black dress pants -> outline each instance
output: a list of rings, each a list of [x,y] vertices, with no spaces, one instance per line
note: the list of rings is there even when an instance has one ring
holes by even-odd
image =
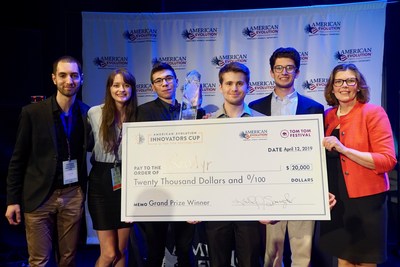
[[[257,221],[235,221],[231,222],[227,221],[210,221],[206,223],[206,232],[208,243],[208,249],[211,267],[224,267],[231,266],[232,250],[235,252],[236,267],[258,267],[262,266],[263,258],[261,229],[262,225]]]

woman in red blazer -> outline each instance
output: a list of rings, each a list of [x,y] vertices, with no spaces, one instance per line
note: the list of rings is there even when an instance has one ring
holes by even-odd
[[[369,88],[364,77],[354,64],[341,64],[334,68],[325,89],[325,97],[328,105],[333,106],[325,111],[325,136],[323,144],[327,151],[327,161],[329,189],[336,196],[337,204],[332,210],[331,221],[321,221],[321,228],[320,247],[329,254],[338,258],[338,266],[374,266],[387,260],[387,192],[389,188],[388,172],[392,170],[397,162],[394,149],[394,144],[391,127],[387,114],[382,107],[368,103],[369,99]]]

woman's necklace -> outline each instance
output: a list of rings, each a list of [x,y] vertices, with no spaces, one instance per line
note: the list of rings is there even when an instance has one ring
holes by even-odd
[[[336,114],[339,119],[341,115],[341,109],[339,105],[336,113]]]

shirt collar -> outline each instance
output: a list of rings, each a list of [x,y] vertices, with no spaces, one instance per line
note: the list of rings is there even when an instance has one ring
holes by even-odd
[[[298,97],[297,92],[295,89],[294,91],[286,96],[285,97],[286,99],[291,100],[292,100]],[[275,93],[275,90],[274,92],[273,90],[272,95],[275,101],[281,100],[279,96]]]
[[[225,105],[221,105],[219,109],[216,113],[215,115],[217,118],[224,117],[229,117],[226,113],[224,106]],[[245,102],[244,105],[243,111],[240,117],[251,116],[253,115],[251,110],[247,104]]]

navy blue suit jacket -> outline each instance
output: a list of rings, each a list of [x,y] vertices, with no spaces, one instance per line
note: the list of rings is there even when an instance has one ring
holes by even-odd
[[[298,103],[296,111],[296,115],[313,114],[323,114],[324,110],[324,106],[318,102],[310,98],[304,96],[298,93]],[[259,99],[253,101],[249,103],[249,107],[255,110],[268,116],[271,116],[271,102],[273,93],[269,94],[269,95]]]

